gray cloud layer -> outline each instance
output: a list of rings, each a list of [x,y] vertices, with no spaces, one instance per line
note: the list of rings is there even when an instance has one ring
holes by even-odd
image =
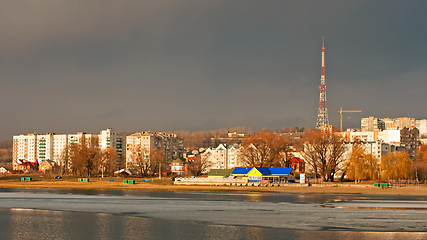
[[[0,30],[2,34],[0,49],[1,109],[0,125],[0,139],[7,138],[14,134],[30,132],[59,132],[82,131],[94,132],[106,127],[133,131],[150,129],[155,130],[200,129],[246,125],[253,128],[276,128],[295,125],[313,127],[317,113],[321,36],[325,34],[329,113],[331,122],[336,125],[338,121],[337,108],[362,109],[364,114],[353,114],[344,120],[347,127],[357,127],[361,116],[371,115],[396,117],[408,115],[425,119],[426,60],[427,18],[424,13],[427,4],[423,1],[354,1],[349,3],[340,1],[118,1],[43,1],[3,1],[0,5]]]

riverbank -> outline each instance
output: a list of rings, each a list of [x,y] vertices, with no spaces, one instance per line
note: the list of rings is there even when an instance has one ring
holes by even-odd
[[[381,189],[370,184],[339,183],[325,184],[313,184],[312,186],[296,184],[290,184],[286,186],[275,187],[233,186],[208,186],[174,185],[170,179],[152,179],[132,178],[90,178],[89,182],[79,182],[77,177],[67,177],[57,180],[50,176],[30,176],[33,181],[21,181],[21,175],[13,175],[9,176],[4,176],[0,177],[0,188],[42,188],[65,189],[111,190],[160,191],[178,191],[225,192],[259,192],[282,193],[301,193],[330,194],[351,194],[374,195],[397,195],[420,196],[427,196],[427,187],[423,185],[415,186],[405,186]],[[131,180],[135,180],[135,184],[123,183],[126,179]]]

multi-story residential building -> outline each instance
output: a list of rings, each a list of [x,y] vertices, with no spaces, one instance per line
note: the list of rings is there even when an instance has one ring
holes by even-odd
[[[212,149],[208,148],[205,152],[202,153],[202,157],[208,162],[207,166],[207,172],[211,169],[229,169],[242,166],[239,156],[240,150],[240,146],[236,144],[233,145],[219,144],[218,147]]]
[[[53,159],[54,151],[53,153],[54,147],[54,134],[52,133],[48,133],[44,135],[37,135],[36,152],[36,157],[39,163],[40,163],[44,160],[51,160]]]
[[[68,134],[56,134],[54,135],[53,136],[53,158],[50,160],[53,160],[56,164],[60,163],[65,156],[65,151],[68,151],[68,147],[67,149],[69,143],[68,140]]]
[[[182,156],[184,151],[183,144],[182,140],[177,137],[176,134],[170,134],[159,132],[154,132],[146,131],[132,134],[126,137],[126,169],[135,169],[138,163],[136,157],[142,155],[145,161],[149,161],[151,157],[151,153],[155,150],[159,150],[162,155],[164,163],[168,165],[174,160]]]
[[[406,150],[412,159],[416,158],[415,157],[415,152],[418,148],[420,146],[419,135],[419,130],[416,128],[408,129],[410,128],[403,128],[400,132],[400,146]]]
[[[364,132],[352,131],[347,131],[343,133],[344,137],[346,143],[351,144],[358,142],[364,146],[366,151],[372,154],[380,159],[383,155],[389,152],[398,151],[406,151],[413,158],[416,150],[419,146],[420,143],[419,138],[419,132],[417,128],[404,128],[400,130],[389,130]]]
[[[385,130],[378,133],[378,139],[375,140],[380,140],[386,143],[394,145],[399,146],[401,141],[401,131],[399,130]]]
[[[401,151],[400,147],[392,144],[386,143],[381,140],[376,140],[378,141],[373,141],[359,142],[357,143],[363,148],[367,154],[371,154],[373,156],[378,159],[378,163],[380,163],[382,156],[383,156],[390,152]],[[347,159],[350,157],[355,142],[346,142],[346,151],[344,154],[344,158]]]
[[[26,135],[21,135],[13,136],[13,170],[16,170],[18,167],[18,161],[23,161],[35,163],[37,158],[36,155],[36,151],[37,135],[35,134],[30,134]]]
[[[396,129],[401,130],[405,128],[411,129],[415,128],[415,118],[405,117],[400,117],[402,118],[398,118],[394,119]]]
[[[379,119],[372,116],[369,117],[361,119],[361,130],[362,132],[373,131],[378,131],[384,128],[383,127],[382,121],[379,120]]]
[[[416,119],[408,117],[394,118],[376,118],[372,116],[369,117],[361,119],[361,131],[364,132],[368,131],[389,130],[400,130],[404,128],[408,128],[411,129],[416,127],[415,120]]]
[[[395,130],[396,128],[395,124],[394,119],[390,118],[381,118],[380,121],[383,128],[381,129],[386,130]]]
[[[83,143],[83,142],[89,146],[98,146],[99,142],[104,143],[103,141],[99,141],[99,136],[96,134],[88,134],[81,132],[74,134],[59,134],[49,133],[41,135],[35,134],[21,135],[13,136],[13,169],[16,170],[18,161],[23,162],[38,163],[39,165],[42,161],[47,160],[52,161],[60,165],[65,156],[65,154],[69,149],[70,145],[74,143]],[[116,149],[122,150],[121,144],[124,138],[123,136],[118,136],[113,138]],[[101,134],[108,130],[102,130],[100,136],[105,136]]]
[[[379,131],[360,131],[362,132],[356,131],[352,131],[348,130],[344,132],[344,137],[346,142],[368,142],[377,141],[378,139]]]
[[[99,147],[101,150],[110,149],[114,149],[119,156],[121,157],[125,155],[125,151],[123,151],[123,147],[126,146],[126,136],[118,135],[116,131],[110,128],[109,128],[105,130],[102,130],[98,136],[98,141]]]
[[[415,123],[416,128],[419,130],[420,138],[425,139],[427,138],[427,119],[423,119],[421,120],[416,120]]]

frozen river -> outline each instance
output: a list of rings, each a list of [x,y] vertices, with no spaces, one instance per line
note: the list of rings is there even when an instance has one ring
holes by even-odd
[[[0,189],[0,224],[2,232],[7,232],[9,239],[46,238],[46,234],[54,239],[74,239],[83,237],[89,239],[253,239],[292,238],[328,239],[332,238],[361,239],[427,239],[427,197],[329,195],[300,194],[181,192],[97,191]],[[46,233],[35,231],[35,228],[48,228]]]

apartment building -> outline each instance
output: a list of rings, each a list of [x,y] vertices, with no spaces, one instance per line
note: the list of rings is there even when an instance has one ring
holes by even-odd
[[[44,135],[37,135],[36,148],[36,158],[40,164],[43,160],[51,160],[53,159],[54,151],[53,153],[54,147],[54,134],[52,133],[48,133]]]
[[[374,131],[378,131],[383,129],[383,127],[380,120],[379,119],[372,116],[365,118],[361,118],[361,132]]]
[[[88,134],[83,132],[79,132],[75,134],[56,134],[52,133],[42,134],[30,134],[13,136],[13,169],[16,170],[19,163],[28,162],[41,164],[40,163],[46,160],[52,161],[60,165],[64,158],[65,152],[68,151],[71,144],[79,143],[83,143],[83,142],[89,146],[98,146],[102,149],[108,148],[109,143],[108,139],[113,139],[114,145],[113,145],[120,156],[122,152],[122,143],[125,136],[118,136],[111,128],[106,130],[102,130],[100,134]],[[105,137],[109,133],[115,137]]]
[[[416,128],[419,130],[420,138],[426,139],[427,137],[427,119],[423,119],[421,120],[416,120],[415,123]]]
[[[56,163],[60,163],[64,157],[65,153],[68,149],[68,147],[67,149],[69,143],[68,138],[68,134],[56,134],[54,135],[53,136],[53,158],[50,160],[52,160]]]
[[[224,144],[220,144],[215,148],[209,148],[201,154],[204,159],[208,162],[207,167],[207,172],[211,169],[231,169],[237,167],[241,167],[242,165],[240,162],[239,154],[240,152],[240,147],[238,144],[228,145]]]
[[[400,130],[404,128],[407,128],[412,129],[416,127],[416,122],[415,118],[406,117],[394,118],[376,118],[372,116],[364,118],[361,119],[361,131],[363,132],[370,131],[391,130]]]
[[[403,128],[400,132],[400,146],[405,149],[412,159],[416,158],[415,157],[415,153],[418,148],[421,144],[419,140],[419,130],[416,128],[408,129],[410,128]]]
[[[351,145],[356,142],[361,143],[366,147],[366,151],[372,154],[380,159],[384,155],[389,152],[398,151],[403,151],[408,152],[412,159],[415,155],[415,150],[419,147],[420,143],[419,138],[419,132],[417,128],[404,128],[400,130],[367,131],[366,132],[352,131],[346,130],[343,134],[346,143]]]
[[[114,130],[110,128],[104,130],[102,130],[98,136],[98,141],[99,147],[101,150],[110,149],[114,149],[119,156],[121,157],[125,155],[126,153],[127,152],[123,151],[123,147],[126,146],[126,136],[120,135]]]
[[[151,153],[155,150],[159,150],[161,153],[164,161],[168,166],[174,160],[182,156],[184,151],[183,144],[182,140],[177,137],[176,134],[170,134],[159,132],[155,132],[145,131],[132,134],[126,137],[126,169],[136,169],[137,163],[137,158],[139,154],[142,154],[145,161],[149,161],[151,157]]]
[[[13,168],[15,171],[18,167],[18,163],[21,162],[25,162],[23,161],[35,163],[37,158],[36,156],[37,136],[36,134],[28,134],[26,135],[21,135],[13,136]]]
[[[359,142],[360,146],[364,149],[365,153],[370,154],[378,159],[378,163],[380,163],[382,156],[383,156],[390,152],[401,151],[402,151],[401,147],[392,144],[386,143],[380,140],[376,140],[378,141],[373,141]],[[346,142],[346,150],[344,154],[344,158],[347,159],[350,157],[355,142]]]

